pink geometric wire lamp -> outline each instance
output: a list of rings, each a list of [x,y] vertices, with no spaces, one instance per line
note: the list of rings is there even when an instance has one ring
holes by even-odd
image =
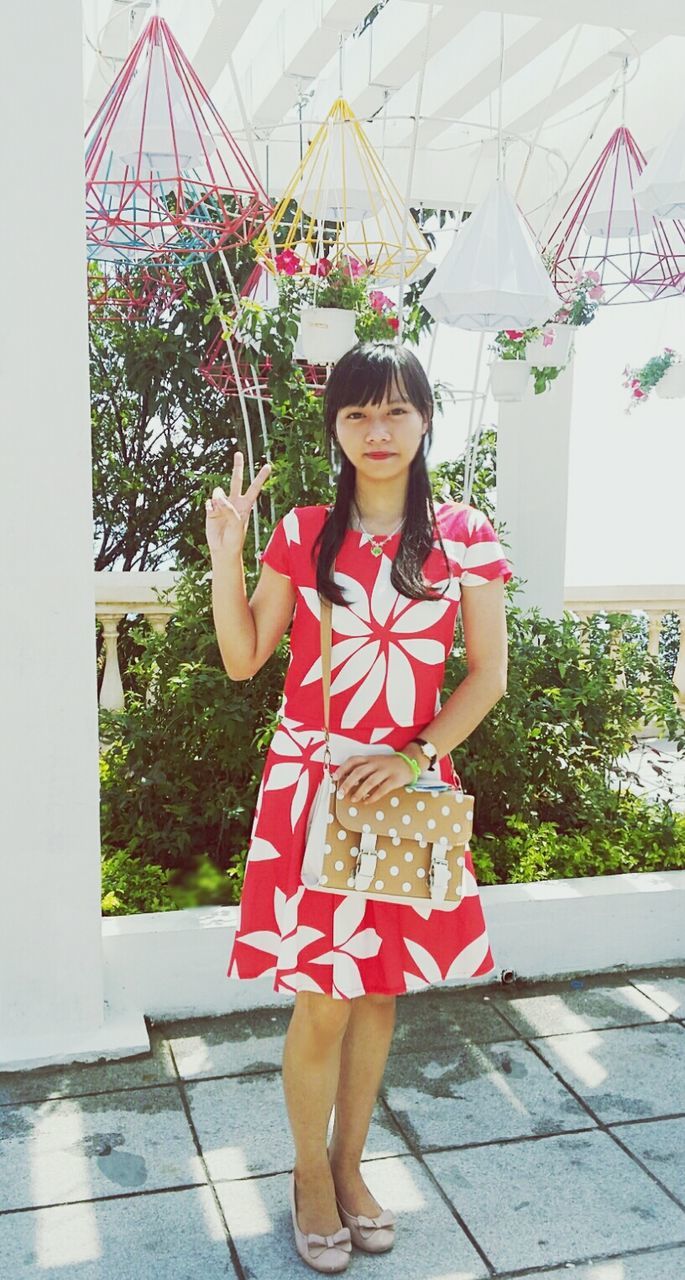
[[[663,221],[638,205],[634,191],[636,181],[646,164],[646,159],[628,128],[620,126],[613,134],[547,241],[544,252],[553,255],[550,272],[554,285],[563,297],[572,288],[577,272],[592,269],[598,272],[605,292],[605,304],[647,301],[681,291],[678,281],[685,269],[685,223],[679,220]]]
[[[272,206],[256,175],[238,147],[164,19],[154,15],[147,24],[86,131],[86,192],[88,257],[108,261],[187,263],[202,261],[223,247],[247,243],[260,230]]]

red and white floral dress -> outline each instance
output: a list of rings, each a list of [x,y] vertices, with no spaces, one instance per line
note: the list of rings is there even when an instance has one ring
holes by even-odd
[[[299,883],[308,810],[323,772],[324,737],[319,598],[310,550],[329,508],[322,506],[293,507],[277,524],[260,559],[290,578],[297,592],[290,642],[290,656],[276,730],[267,752],[255,810],[236,931],[226,976],[238,980],[272,975],[274,991],[288,995],[304,989],[346,1000],[369,993],[399,994],[448,980],[486,975],[495,969],[470,851],[465,845],[466,894],[451,912],[424,905],[369,901],[362,896],[322,893]],[[336,558],[334,575],[350,603],[332,608],[330,739],[332,771],[351,754],[366,754],[369,743],[401,748],[430,723],[442,706],[440,695],[446,659],[452,650],[461,589],[512,574],[493,527],[484,513],[470,506],[451,501],[435,504],[436,517],[453,577],[442,600],[417,601],[397,593],[389,578],[401,536],[398,531],[375,556],[365,533],[349,529]],[[426,579],[442,589],[447,582],[444,558],[437,537],[422,570]],[[440,779],[457,781],[450,755],[437,764]]]

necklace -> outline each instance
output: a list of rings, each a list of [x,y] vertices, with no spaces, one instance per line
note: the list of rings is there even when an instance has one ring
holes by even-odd
[[[404,516],[393,531],[384,536],[380,535],[372,535],[364,528],[359,511],[355,503],[355,509],[360,528],[361,530],[369,540],[371,552],[376,557],[381,555],[383,546],[398,532],[404,522]],[[380,537],[380,542],[375,540]]]

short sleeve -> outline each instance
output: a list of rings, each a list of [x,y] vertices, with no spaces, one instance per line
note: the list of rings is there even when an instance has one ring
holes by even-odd
[[[284,524],[284,518],[281,518],[276,524],[264,549],[259,556],[259,560],[266,563],[281,574],[291,577],[291,569],[288,544]]]
[[[300,509],[293,508],[277,522],[265,547],[259,556],[260,562],[264,562],[277,571],[295,581],[293,569],[293,546],[299,547],[301,542],[300,533]]]
[[[462,511],[463,547],[461,585],[466,586],[482,585],[499,577],[503,578],[505,583],[511,579],[512,573],[509,563],[495,531],[488,517],[481,511],[472,507],[467,507]]]

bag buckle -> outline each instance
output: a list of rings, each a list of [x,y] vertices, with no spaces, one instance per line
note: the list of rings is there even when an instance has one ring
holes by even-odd
[[[360,849],[355,868],[355,889],[364,891],[368,889],[376,873],[377,855],[374,850]]]
[[[431,900],[444,902],[451,874],[445,855],[447,848],[447,842],[444,838],[432,845],[431,862],[428,875],[428,882],[431,894]]]

